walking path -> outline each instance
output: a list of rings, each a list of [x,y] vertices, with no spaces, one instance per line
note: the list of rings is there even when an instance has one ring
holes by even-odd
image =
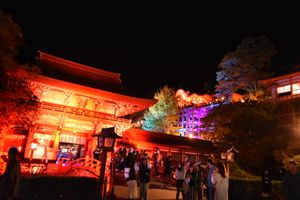
[[[174,186],[169,187],[165,187],[160,178],[152,178],[151,179],[148,191],[148,199],[151,200],[162,200],[175,199],[176,197],[176,187]],[[116,198],[116,199],[121,200],[128,199],[128,187],[122,173],[116,173],[116,175],[114,187],[114,194]]]

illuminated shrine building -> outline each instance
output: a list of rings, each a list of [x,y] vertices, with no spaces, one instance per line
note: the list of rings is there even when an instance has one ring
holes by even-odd
[[[154,104],[155,100],[144,99],[129,96],[124,88],[120,79],[120,74],[110,72],[84,65],[60,58],[39,51],[38,63],[43,74],[35,76],[30,82],[31,86],[39,99],[39,119],[35,122],[34,126],[29,132],[28,136],[18,136],[14,137],[14,144],[19,145],[19,149],[23,151],[25,158],[42,159],[55,160],[59,157],[67,157],[71,155],[73,159],[81,157],[88,156],[92,157],[97,144],[96,138],[91,136],[101,131],[102,128],[115,126],[115,130],[119,135],[125,130],[131,127],[131,120],[123,117],[125,116],[146,109]],[[31,147],[37,142],[36,149]]]
[[[195,107],[196,106],[190,107],[182,108],[180,112],[179,122],[180,130],[180,135],[183,136],[195,138],[203,139],[201,133],[204,129],[204,128],[200,126],[203,125],[202,118],[203,118],[213,109],[213,105],[207,105],[209,106]]]

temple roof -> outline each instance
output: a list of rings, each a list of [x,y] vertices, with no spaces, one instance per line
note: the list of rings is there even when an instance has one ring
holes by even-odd
[[[197,152],[206,153],[214,153],[215,149],[212,142],[210,141],[191,138],[185,137],[176,136],[168,134],[153,132],[140,129],[138,129],[130,128],[122,133],[122,137],[126,140],[128,140],[134,143],[139,143],[137,144],[146,143],[150,143],[154,145],[159,145],[171,147],[176,148],[180,148],[196,150]]]
[[[107,91],[122,94],[128,95],[129,93],[123,86],[120,78],[120,74],[111,72],[104,70],[92,67],[71,61],[61,58],[39,51],[39,57],[37,58],[39,62],[39,66],[42,72],[42,75],[56,79],[63,80],[69,82],[86,86]]]
[[[40,55],[39,60],[42,71],[42,75],[35,76],[32,81],[54,87],[72,91],[77,93],[102,99],[110,100],[112,102],[119,103],[124,105],[118,115],[120,117],[144,110],[156,103],[158,100],[140,98],[129,96],[122,84],[120,78],[120,74],[114,73],[99,69],[77,63],[60,58],[39,51]]]

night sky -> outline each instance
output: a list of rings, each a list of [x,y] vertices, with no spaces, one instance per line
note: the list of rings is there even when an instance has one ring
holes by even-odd
[[[239,4],[221,3],[210,4],[199,1],[183,1],[179,3],[165,2],[148,4],[125,1],[121,4],[116,2],[95,4],[85,1],[78,3],[70,1],[69,5],[61,5],[61,2],[49,1],[50,3],[39,1],[32,5],[16,3],[17,1],[13,3],[2,3],[1,9],[13,15],[15,22],[21,26],[27,47],[24,54],[29,60],[34,57],[33,52],[40,50],[63,58],[110,71],[121,73],[121,78],[126,88],[138,97],[152,98],[155,91],[166,84],[176,89],[181,88],[194,92],[204,92],[207,88],[205,82],[213,86],[215,82],[215,74],[218,65],[226,53],[234,50],[244,37],[249,36],[266,35],[274,44],[279,53],[274,57],[273,62],[274,69],[279,69],[280,67],[298,64],[300,60],[300,18],[298,6],[290,4],[275,3],[263,5],[252,1],[244,1]]]

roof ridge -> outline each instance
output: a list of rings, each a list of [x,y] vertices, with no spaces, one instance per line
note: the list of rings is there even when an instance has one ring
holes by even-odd
[[[98,75],[103,76],[114,79],[116,79],[120,82],[121,82],[120,75],[120,73],[116,73],[93,67],[89,66],[76,62],[61,58],[47,53],[43,52],[39,50],[39,59],[42,60],[50,61],[62,64],[71,68],[73,68],[81,70],[88,72],[91,72]]]

